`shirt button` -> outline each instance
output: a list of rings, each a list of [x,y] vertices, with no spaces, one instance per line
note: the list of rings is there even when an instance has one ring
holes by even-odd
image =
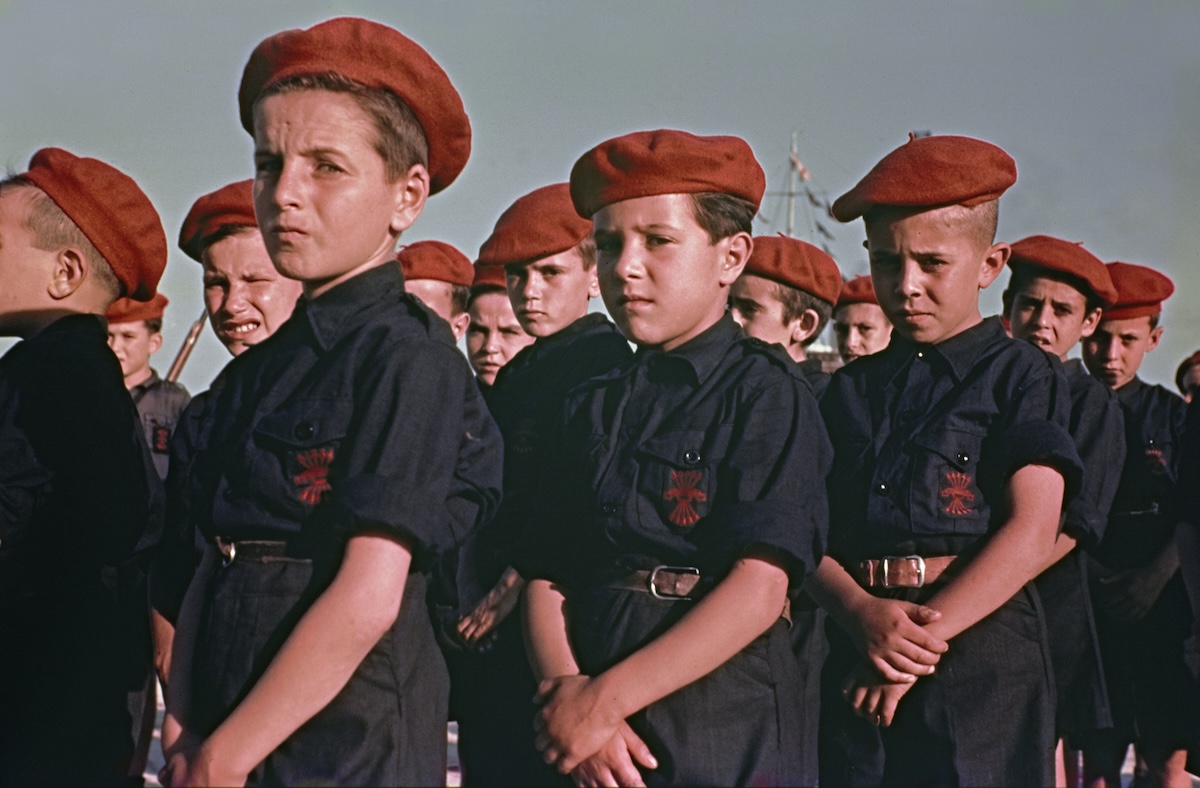
[[[700,453],[694,450],[690,450],[685,453],[683,458],[685,464],[693,466],[698,464],[701,460],[701,456]]]
[[[611,516],[617,514],[617,507],[611,503],[607,503],[602,505],[601,510],[603,514]]]
[[[878,493],[882,495],[886,495],[888,491],[888,486],[884,483],[880,483],[877,487]]]
[[[925,355],[923,351],[918,351],[916,355],[918,357],[916,358],[924,359]]]
[[[293,433],[296,439],[303,440],[310,439],[314,434],[315,430],[312,424],[305,422],[297,425],[294,429]]]
[[[969,463],[970,459],[969,455],[961,452],[956,456],[960,463],[965,464]]]

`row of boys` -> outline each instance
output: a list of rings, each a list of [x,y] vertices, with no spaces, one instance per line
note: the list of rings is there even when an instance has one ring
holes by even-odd
[[[849,364],[815,397],[816,371],[784,352],[817,334],[842,282],[832,259],[798,242],[749,235],[766,179],[744,141],[667,131],[633,133],[601,143],[576,161],[569,182],[524,196],[500,218],[475,271],[503,275],[521,326],[537,339],[501,369],[484,402],[446,323],[413,295],[392,249],[432,195],[452,183],[470,154],[470,128],[452,83],[426,52],[396,31],[361,19],[338,19],[264,40],[250,56],[238,94],[244,127],[254,136],[256,179],[203,198],[186,221],[180,245],[204,264],[206,297],[218,334],[247,346],[184,414],[171,441],[165,531],[156,522],[158,487],[141,429],[97,320],[120,294],[148,301],[165,264],[165,240],[153,209],[131,180],[98,162],[47,149],[0,191],[0,260],[19,287],[4,308],[4,329],[27,339],[5,357],[3,603],[5,646],[0,769],[7,780],[112,782],[126,773],[128,661],[120,655],[121,568],[162,541],[150,586],[160,626],[159,664],[168,678],[163,777],[170,785],[266,783],[428,784],[444,779],[445,649],[457,673],[467,780],[554,781],[547,762],[579,784],[811,784],[818,779],[812,697],[821,695],[821,783],[1048,784],[1055,734],[1074,731],[1056,717],[1046,623],[1058,598],[1064,621],[1078,627],[1090,614],[1065,592],[1042,599],[1051,564],[1084,600],[1076,542],[1099,538],[1112,463],[1089,431],[1116,414],[1111,395],[1091,387],[1097,410],[1072,405],[1074,385],[1054,358],[981,317],[976,294],[1015,259],[1011,327],[1062,356],[1106,308],[1113,387],[1135,371],[1118,348],[1147,344],[1164,290],[1151,271],[1105,267],[1074,244],[1037,237],[1012,246],[994,241],[998,198],[1016,180],[1015,164],[994,145],[956,136],[909,140],[834,204],[839,220],[864,219],[875,295],[895,327],[887,348]],[[1125,465],[1107,539],[1119,537],[1111,585],[1137,578],[1175,542],[1171,486],[1180,439],[1132,397],[1124,427],[1146,461]],[[294,312],[234,312],[263,256],[303,293]],[[1167,783],[1188,741],[1152,739],[1139,727],[1148,765]],[[49,674],[71,714],[55,726],[42,708]],[[829,612],[829,657],[819,671],[818,608]],[[1152,654],[1182,664],[1182,638]],[[617,325],[586,312],[599,293]],[[747,339],[776,320],[784,335]],[[38,229],[46,212],[68,233]],[[524,633],[509,615],[522,597]],[[1195,736],[1192,718],[1170,735]],[[431,626],[426,600],[444,614]],[[191,572],[196,533],[203,557]]]

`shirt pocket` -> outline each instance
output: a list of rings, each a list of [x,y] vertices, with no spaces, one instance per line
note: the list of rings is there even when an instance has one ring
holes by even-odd
[[[353,408],[352,400],[339,398],[308,398],[288,403],[262,419],[254,429],[256,460],[251,470],[251,482],[259,490],[272,490],[280,500],[287,501],[298,511],[305,511],[317,505],[333,490],[336,483],[340,450],[349,429]]]
[[[933,533],[982,534],[987,532],[990,511],[978,485],[978,465],[981,447],[985,436],[981,433],[959,430],[946,429],[914,436],[914,463],[912,483],[910,487],[910,508],[914,533]]]
[[[715,504],[718,467],[723,452],[718,448],[721,442],[708,439],[709,434],[701,429],[668,433],[645,440],[636,450],[638,515],[643,528],[654,531],[668,530],[675,533],[686,533],[699,525]]]

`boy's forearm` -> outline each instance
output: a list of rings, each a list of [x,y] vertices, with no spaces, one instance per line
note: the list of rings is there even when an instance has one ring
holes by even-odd
[[[861,598],[869,595],[839,562],[828,556],[824,556],[813,573],[805,581],[804,588],[823,609],[844,629],[852,629],[856,624],[854,609]]]
[[[942,612],[942,618],[926,626],[926,630],[945,640],[952,638],[996,610],[1042,571],[1055,547],[1064,488],[1063,476],[1056,470],[1047,466],[1029,465],[1018,469],[1009,480],[1007,490],[1009,516],[973,559],[952,577],[947,586],[932,597],[927,605]]]
[[[167,708],[163,726],[163,746],[167,751],[171,748],[180,731],[190,726],[191,680],[193,659],[201,616],[209,582],[217,565],[217,550],[211,545],[204,550],[201,561],[185,594],[170,650],[170,663],[165,698]]]
[[[604,687],[602,695],[613,699],[624,718],[708,674],[730,659],[779,619],[785,602],[788,584],[784,570],[768,562],[756,559],[741,559],[725,578],[664,634],[596,678]]]
[[[523,604],[524,628],[529,659],[535,678],[539,681],[558,676],[579,674],[579,667],[570,646],[567,628],[564,594],[559,587],[547,580],[534,579],[527,583]]]
[[[398,615],[412,555],[406,547],[384,537],[361,536],[350,539],[337,577],[305,613],[253,689],[204,744],[215,762],[228,764],[239,774],[248,773],[295,731],[334,699],[379,639],[389,630]]]

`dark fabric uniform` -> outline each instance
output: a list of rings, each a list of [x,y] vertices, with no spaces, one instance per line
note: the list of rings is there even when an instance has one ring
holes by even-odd
[[[361,273],[312,301],[302,299],[291,319],[272,337],[232,361],[206,407],[199,430],[204,437],[188,469],[188,496],[197,524],[208,539],[286,541],[287,556],[266,563],[235,558],[212,578],[198,634],[193,677],[194,725],[203,736],[212,730],[252,687],[306,609],[337,574],[347,540],[358,535],[384,535],[411,549],[414,559],[397,619],[390,632],[375,645],[334,700],[284,742],[250,776],[256,784],[327,783],[397,785],[442,784],[445,778],[445,730],[448,679],[425,604],[426,575],[432,556],[466,539],[463,530],[492,515],[498,500],[502,457],[498,432],[485,410],[469,370],[441,321],[404,292],[400,265],[393,262]]]
[[[101,319],[90,314],[60,318],[31,339],[18,343],[0,361],[0,633],[0,784],[123,784],[133,751],[127,693],[144,683],[147,665],[139,657],[149,649],[145,625],[130,627],[123,576],[156,541],[162,526],[162,488],[141,435],[141,427]]]
[[[1012,473],[1029,464],[1047,464],[1064,472],[1069,503],[1079,486],[1081,467],[1068,430],[1068,386],[1057,361],[1032,345],[1008,339],[998,319],[991,318],[937,345],[918,345],[895,334],[882,352],[857,359],[836,372],[821,404],[836,455],[829,479],[830,517],[829,552],[844,566],[887,556],[970,556],[1004,521],[1004,489]],[[842,630],[829,622],[830,656],[826,663],[821,728],[821,784],[826,785],[1049,785],[1053,779],[1054,709],[1045,627],[1036,590],[1030,583],[1000,608],[956,637],[932,676],[921,678],[901,701],[891,728],[878,729],[855,716],[839,693],[842,682],[861,658]],[[936,584],[920,589],[872,589],[877,595],[923,602],[939,590]]]
[[[804,377],[809,383],[815,397],[819,401],[827,388],[832,376],[824,371],[822,363],[819,359],[813,358],[797,363]]]
[[[163,380],[152,369],[150,377],[130,390],[144,428],[146,441],[151,450],[155,466],[161,479],[166,479],[169,463],[170,439],[183,410],[191,398],[184,386]]]
[[[1083,483],[1079,495],[1069,504],[1062,531],[1077,540],[1079,547],[1040,575],[1035,582],[1044,606],[1057,692],[1057,733],[1077,742],[1083,734],[1112,725],[1088,580],[1086,550],[1095,546],[1103,536],[1125,456],[1123,413],[1112,390],[1088,374],[1080,359],[1069,359],[1063,366],[1069,385],[1071,408],[1069,429],[1084,467]]]
[[[1097,621],[1115,733],[1121,740],[1181,748],[1189,747],[1200,729],[1200,699],[1195,680],[1186,667],[1183,645],[1191,633],[1192,612],[1180,572],[1174,574],[1146,616],[1136,622],[1119,621],[1107,614],[1097,592]],[[1147,384],[1136,378],[1115,392],[1124,414],[1126,456],[1106,533],[1093,553],[1100,564],[1092,574],[1093,587],[1110,570],[1120,571],[1147,565],[1172,539],[1178,518],[1175,493],[1187,407],[1182,398],[1160,386]]]
[[[557,447],[556,425],[569,389],[591,378],[612,371],[632,355],[628,343],[604,314],[587,314],[554,335],[536,340],[502,368],[488,397],[488,406],[504,438],[504,502],[497,516],[463,552],[459,574],[462,597],[461,616],[472,610],[514,560],[513,549],[522,531],[534,518],[540,498],[537,486],[540,462]],[[488,652],[459,652],[450,659],[453,686],[452,705],[459,721],[459,753],[465,785],[566,784],[570,781],[544,762],[535,746],[532,726],[536,685],[525,649],[519,614],[509,616],[499,627],[497,640]]]
[[[823,554],[827,505],[821,489],[831,455],[814,399],[791,361],[778,349],[745,337],[729,316],[670,353],[642,350],[619,372],[577,388],[567,399],[561,452],[550,458],[545,472],[547,504],[518,567],[527,577],[548,579],[564,585],[572,646],[584,675],[596,675],[668,630],[692,606],[688,601],[658,599],[647,593],[609,588],[615,578],[662,564],[698,568],[704,588],[717,584],[744,555],[767,556],[787,569],[792,586],[798,586]],[[629,722],[659,760],[659,769],[642,772],[647,784],[786,785],[800,782],[801,707],[796,663],[783,619],[718,669],[632,716]]]

